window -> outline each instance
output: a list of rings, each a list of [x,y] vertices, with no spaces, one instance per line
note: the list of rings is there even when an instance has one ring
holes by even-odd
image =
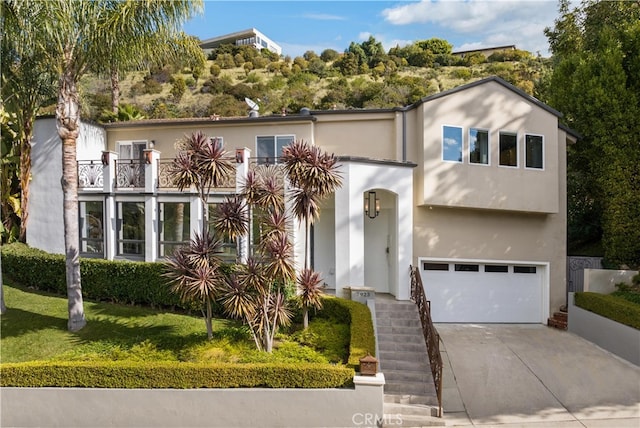
[[[142,161],[144,156],[143,152],[147,147],[147,141],[128,141],[126,142],[118,142],[118,151],[119,159],[136,160]]]
[[[536,267],[534,266],[514,266],[514,273],[533,274],[537,273],[536,272]]]
[[[430,263],[427,262],[423,263],[423,268],[424,270],[433,271],[448,271],[449,269],[449,264],[447,263]]]
[[[490,273],[508,273],[508,266],[506,265],[485,265],[485,272]]]
[[[186,202],[173,202],[169,203],[161,202],[159,205],[159,249],[158,253],[159,257],[165,257],[171,255],[175,250],[181,246],[189,244],[190,238],[190,203]]]
[[[475,264],[455,264],[455,271],[462,272],[479,272],[479,265]]]
[[[238,254],[236,241],[228,237],[230,236],[225,236],[223,239],[222,252],[217,255],[224,260],[230,262],[235,262]],[[215,229],[213,225],[216,213],[217,203],[209,203],[208,206],[208,225],[210,234],[215,234]]]
[[[118,256],[132,256],[138,258],[144,258],[145,252],[145,211],[143,202],[118,202]]]
[[[518,166],[517,145],[517,134],[504,132],[500,132],[499,136],[500,156],[500,165],[505,166],[516,167]]]
[[[82,201],[79,203],[80,211],[80,253],[86,257],[104,257],[104,210],[102,201]]]
[[[526,167],[527,168],[543,169],[543,158],[544,154],[543,145],[543,136],[539,135],[531,135],[527,134],[525,137]]]
[[[216,144],[216,147],[221,148],[224,146],[223,139],[223,137],[217,136],[213,136],[215,137],[210,137],[211,142]]]
[[[462,132],[462,127],[443,126],[443,160],[447,161],[462,162],[462,149],[463,145]]]
[[[473,164],[480,164],[489,165],[489,134],[487,130],[476,129],[472,128],[469,132],[469,162]]]
[[[257,136],[257,155],[260,163],[277,163],[277,158],[282,156],[282,149],[287,146],[293,143],[295,136],[291,135],[285,135],[281,136]]]

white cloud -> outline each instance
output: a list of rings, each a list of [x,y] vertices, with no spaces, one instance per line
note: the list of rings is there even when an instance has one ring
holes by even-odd
[[[459,144],[457,140],[454,138],[444,138],[444,142],[446,146],[456,146]]]
[[[508,44],[515,44],[518,48],[546,53],[548,47],[547,40],[543,33],[545,27],[552,26],[557,14],[555,1],[526,1],[509,0],[499,1],[483,0],[447,1],[423,0],[417,3],[412,3],[382,10],[382,15],[386,22],[400,26],[427,24],[437,25],[448,33],[452,32],[467,39],[474,37],[466,43],[456,48],[456,50],[465,50],[465,46],[485,47]]]

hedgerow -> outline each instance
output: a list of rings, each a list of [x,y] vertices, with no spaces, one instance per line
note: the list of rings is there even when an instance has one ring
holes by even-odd
[[[575,294],[575,305],[579,307],[618,322],[640,330],[640,305],[612,295],[607,295],[591,292],[580,292]]]
[[[209,364],[165,362],[28,362],[3,364],[0,384],[4,387],[80,387],[103,388],[170,388],[175,389],[198,388],[249,388],[253,387],[276,388],[335,388],[352,386],[354,372],[352,368],[312,363],[230,364]]]

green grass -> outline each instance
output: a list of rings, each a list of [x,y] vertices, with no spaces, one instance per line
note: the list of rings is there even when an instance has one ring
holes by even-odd
[[[67,302],[66,298],[4,284],[4,289],[7,312],[1,317],[0,344],[0,363],[50,360],[111,361],[150,361],[229,362],[293,362],[300,361],[323,362],[338,362],[347,358],[345,354],[336,356],[335,346],[327,351],[299,345],[291,336],[281,335],[273,353],[269,355],[257,351],[247,329],[237,322],[226,320],[213,320],[214,340],[207,340],[203,318],[143,308],[105,303],[83,302],[87,324],[80,332],[72,333],[67,330]],[[332,335],[333,329],[323,328],[327,333]]]

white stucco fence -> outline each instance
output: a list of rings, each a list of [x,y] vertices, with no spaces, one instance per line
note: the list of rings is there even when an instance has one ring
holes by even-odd
[[[609,294],[617,290],[616,289],[615,284],[622,283],[631,284],[632,277],[638,274],[638,271],[630,270],[618,270],[596,269],[584,269],[584,286],[583,291],[594,292],[604,294]]]
[[[343,427],[376,425],[368,422],[383,419],[383,395],[384,377],[380,372],[376,377],[354,376],[355,389],[193,389],[189,390],[165,389],[102,389],[80,388],[0,388],[1,413],[0,426],[5,427],[220,427]]]

